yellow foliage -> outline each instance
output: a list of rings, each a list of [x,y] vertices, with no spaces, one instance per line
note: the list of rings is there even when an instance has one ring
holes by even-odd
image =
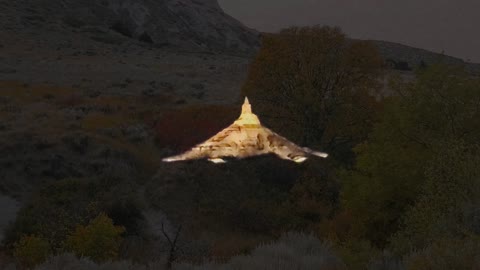
[[[112,220],[105,214],[100,214],[86,226],[78,226],[74,232],[68,237],[66,242],[67,248],[72,251],[78,256],[83,257],[87,257],[97,262],[101,262],[117,258],[122,240],[121,234],[126,230],[122,227],[114,225]]]
[[[33,268],[37,265],[43,263],[47,259],[51,252],[50,246],[47,240],[33,235],[29,236],[23,236],[19,241],[14,244],[14,256],[20,266],[29,269]]]

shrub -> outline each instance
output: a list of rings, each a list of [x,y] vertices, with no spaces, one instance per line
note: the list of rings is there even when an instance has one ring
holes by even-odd
[[[129,234],[138,234],[140,230],[136,223],[142,220],[141,205],[136,198],[136,183],[116,178],[100,178],[84,179],[64,179],[42,185],[37,191],[33,192],[30,199],[20,210],[17,214],[16,220],[6,229],[4,242],[6,247],[12,247],[12,244],[20,239],[22,235],[36,235],[48,240],[54,250],[64,249],[67,236],[75,229],[78,224],[86,224],[104,211],[110,215],[116,225],[124,226],[129,230]]]
[[[74,232],[67,238],[67,249],[73,251],[77,256],[89,258],[96,262],[101,262],[117,258],[122,240],[121,234],[126,230],[123,227],[115,226],[110,218],[104,214],[100,214],[86,226],[78,226]]]
[[[44,262],[51,253],[51,248],[47,240],[33,235],[28,236],[23,236],[19,241],[14,244],[14,256],[20,266],[26,268],[30,269],[39,264]]]
[[[66,179],[44,185],[32,195],[29,202],[21,208],[17,215],[15,222],[8,229],[5,234],[5,242],[6,246],[10,246],[24,235],[28,235],[33,234],[48,240],[53,249],[61,248],[67,235],[76,225],[84,222],[90,219],[87,209],[94,195],[95,186],[84,179]],[[92,216],[97,216],[97,212]]]

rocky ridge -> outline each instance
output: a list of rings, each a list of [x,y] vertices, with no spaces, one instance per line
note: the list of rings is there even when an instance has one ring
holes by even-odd
[[[43,28],[68,26],[73,28],[82,29],[90,27],[95,27],[105,31],[112,30],[130,38],[155,45],[187,49],[251,53],[259,44],[259,36],[257,32],[246,27],[223,11],[216,0],[72,0],[23,0],[15,1],[1,0],[1,4],[4,24],[10,28],[27,28],[38,27]]]
[[[385,41],[373,40],[372,41],[378,49],[380,53],[387,63],[393,68],[404,70],[411,70],[423,65],[426,66],[438,63],[441,63],[451,65],[459,65],[464,66],[469,71],[476,74],[480,74],[480,64],[466,62],[461,59],[439,53],[432,52],[427,50],[413,47],[397,43]]]

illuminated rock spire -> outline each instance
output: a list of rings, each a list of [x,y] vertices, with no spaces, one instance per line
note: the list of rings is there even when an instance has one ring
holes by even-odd
[[[252,113],[251,105],[249,102],[247,97],[245,97],[245,100],[242,106],[242,109],[241,114],[238,119],[233,123],[240,126],[241,126],[253,128],[257,128],[261,127],[261,124],[259,119],[256,115]]]
[[[244,114],[248,113],[252,113],[251,106],[249,102],[248,97],[245,97],[244,104],[242,106],[242,112],[240,113]]]

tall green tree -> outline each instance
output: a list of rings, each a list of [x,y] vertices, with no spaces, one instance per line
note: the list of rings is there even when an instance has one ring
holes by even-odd
[[[468,145],[461,141],[446,142],[441,147],[445,150],[437,152],[433,158],[427,162],[425,173],[426,180],[421,193],[413,207],[406,212],[401,230],[395,234],[392,240],[392,249],[401,254],[413,250],[426,248],[446,239],[462,239],[466,238],[480,240],[480,221],[478,220],[480,208],[480,145]]]
[[[448,168],[438,167],[434,170],[431,166],[433,159],[446,152],[446,148],[453,147],[453,142],[462,142],[466,149],[474,146],[480,137],[480,80],[470,75],[460,68],[436,65],[418,72],[415,82],[397,83],[392,86],[395,95],[386,100],[384,116],[374,129],[368,140],[356,148],[358,159],[354,169],[344,174],[342,197],[343,205],[354,217],[354,229],[359,237],[364,237],[381,247],[385,246],[391,236],[401,228],[403,216],[419,199],[432,172],[438,173]],[[449,177],[450,181],[460,181],[458,177]]]

